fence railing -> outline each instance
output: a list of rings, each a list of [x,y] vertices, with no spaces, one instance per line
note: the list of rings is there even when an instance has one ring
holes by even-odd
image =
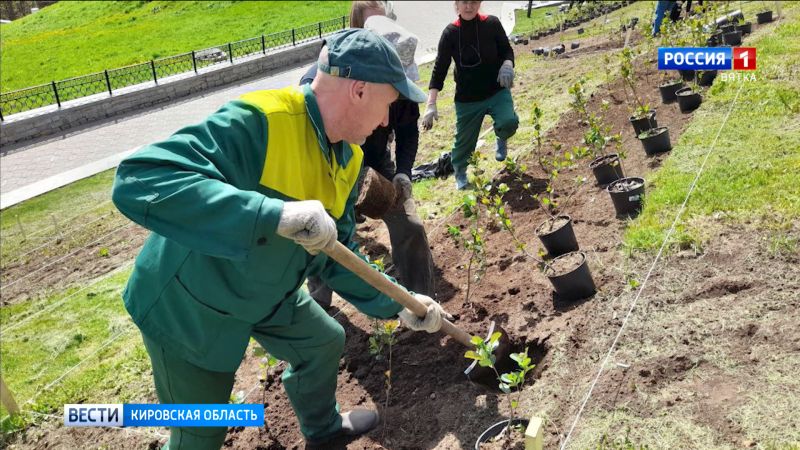
[[[158,80],[171,76],[193,72],[197,74],[198,70],[221,64],[232,64],[236,60],[320,39],[325,35],[346,28],[348,24],[348,17],[336,18],[266,35],[222,44],[191,52],[152,60],[148,62],[128,66],[68,79],[8,92],[0,94],[0,122],[6,116],[51,105],[61,108],[63,102],[102,93],[113,95],[115,90],[147,82],[158,84]]]

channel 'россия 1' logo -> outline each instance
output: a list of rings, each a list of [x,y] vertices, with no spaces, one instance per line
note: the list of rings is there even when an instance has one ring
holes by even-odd
[[[752,47],[675,47],[664,47],[658,49],[658,70],[756,70],[756,48]]]

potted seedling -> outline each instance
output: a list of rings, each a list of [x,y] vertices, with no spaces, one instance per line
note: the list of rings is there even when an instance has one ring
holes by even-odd
[[[752,22],[746,21],[745,21],[743,17],[742,18],[738,18],[735,29],[741,31],[743,35],[747,35],[751,34],[752,30]]]
[[[765,2],[762,2],[762,6],[756,14],[758,24],[763,24],[767,23],[772,22],[773,18],[773,12],[767,7]]]
[[[531,120],[533,127],[534,149],[534,155],[542,171],[547,177],[547,184],[544,193],[532,192],[530,183],[526,183],[522,176],[527,169],[525,165],[520,164],[514,159],[506,159],[506,170],[515,176],[532,199],[536,201],[547,215],[547,219],[536,228],[535,232],[551,257],[556,257],[568,252],[580,250],[572,225],[572,218],[563,212],[571,199],[585,181],[585,177],[577,177],[576,182],[577,186],[563,201],[557,196],[556,182],[562,169],[572,166],[578,158],[573,152],[560,153],[561,145],[556,143],[552,156],[545,155],[542,128],[542,120],[543,112],[535,102],[532,109]]]
[[[676,77],[669,71],[662,71],[662,81],[659,85],[659,92],[663,103],[668,104],[677,100],[676,93],[678,90],[684,87],[684,82],[680,77]],[[677,32],[676,25],[669,20],[665,20],[660,29],[661,46],[666,47],[671,47],[676,46]]]
[[[728,46],[736,46],[741,45],[742,41],[742,31],[734,29],[726,32],[724,30],[722,35],[724,44]]]
[[[486,429],[475,442],[475,450],[502,449],[514,448],[524,441],[525,433],[529,420],[517,417],[517,411],[526,376],[535,366],[528,354],[528,349],[520,353],[514,353],[509,356],[516,362],[518,370],[500,374],[495,366],[496,360],[494,352],[498,345],[501,333],[495,332],[486,340],[476,336],[471,339],[476,349],[465,352],[465,358],[476,361],[482,367],[489,367],[494,371],[498,382],[498,388],[507,395],[510,418],[497,423]]]
[[[641,210],[645,188],[645,183],[643,179],[638,177],[631,177],[617,180],[608,185],[606,189],[610,195],[618,218],[632,218],[637,216]]]
[[[680,111],[684,113],[692,112],[700,106],[702,102],[702,98],[700,85],[700,81],[703,80],[703,84],[710,84],[716,75],[716,71],[698,71],[692,84],[688,87],[682,88],[676,92]],[[688,46],[700,46],[706,39],[704,28],[704,16],[701,15],[687,20],[687,25],[689,33],[684,42]]]
[[[557,257],[551,261],[545,266],[544,271],[559,297],[569,302],[592,297],[596,292],[596,288],[590,271],[585,253],[580,251],[573,251]]]
[[[636,88],[636,76],[633,61],[633,53],[630,48],[624,48],[620,55],[620,70],[624,85],[631,91],[635,106],[633,113],[629,120],[637,136],[643,132],[657,127],[656,112],[647,103],[643,102]]]
[[[588,104],[582,79],[569,88],[569,92],[572,98],[570,105],[578,115],[580,121],[588,125],[588,129],[584,134],[583,142],[587,146],[579,152],[588,151],[593,158],[590,167],[599,185],[605,185],[617,179],[624,177],[621,160],[624,156],[621,152],[609,154],[606,150],[609,145],[615,145],[618,150],[621,146],[621,136],[617,134],[611,134],[611,127],[603,125],[601,118],[587,110]],[[602,107],[603,112],[608,109],[608,102],[603,102]]]

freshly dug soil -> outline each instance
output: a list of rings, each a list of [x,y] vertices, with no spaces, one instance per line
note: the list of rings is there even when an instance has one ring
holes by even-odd
[[[549,234],[561,228],[567,224],[570,220],[565,216],[560,216],[550,219],[541,224],[536,230],[536,234],[540,236],[543,235]]]
[[[609,187],[609,191],[617,193],[627,192],[638,188],[642,186],[642,183],[634,180],[628,179],[624,179],[612,183]]]

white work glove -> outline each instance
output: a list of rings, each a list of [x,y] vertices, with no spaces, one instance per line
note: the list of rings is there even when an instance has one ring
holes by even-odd
[[[499,70],[497,81],[501,87],[508,88],[510,89],[513,85],[514,74],[513,61],[509,60],[504,61],[504,62]]]
[[[397,193],[396,204],[405,202],[407,199],[411,198],[412,192],[412,183],[410,179],[407,174],[403,173],[396,173],[392,181],[396,192]]]
[[[439,331],[441,327],[443,317],[451,320],[454,318],[442,308],[439,304],[429,297],[421,294],[414,294],[415,298],[422,303],[427,306],[427,312],[425,318],[420,318],[407,308],[401,311],[398,315],[400,319],[406,326],[415,331],[419,331],[423,330],[432,333]]]
[[[335,222],[326,212],[321,202],[314,200],[285,202],[277,228],[276,233],[281,236],[290,239],[303,246],[309,253],[314,254],[332,244],[337,239],[337,231]]]
[[[432,128],[434,121],[439,119],[436,103],[431,103],[426,105],[426,109],[422,119],[422,126],[425,131],[429,130]]]

